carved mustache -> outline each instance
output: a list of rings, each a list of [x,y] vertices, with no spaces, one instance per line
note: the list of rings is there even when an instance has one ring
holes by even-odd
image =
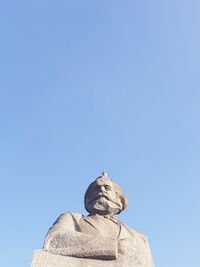
[[[96,200],[102,197],[106,198],[107,200],[111,200],[109,196],[107,194],[103,193],[99,192],[101,193],[98,193],[97,197],[93,200]]]
[[[103,197],[109,201],[116,204],[117,206],[121,207],[120,203],[116,200],[110,198],[107,194],[100,192],[99,192],[96,197],[92,199],[89,203],[92,203],[102,197]]]
[[[112,201],[108,195],[104,193],[100,192],[96,195],[96,196],[90,199],[88,199],[88,204],[91,204],[95,201],[102,197],[103,197],[109,201]]]

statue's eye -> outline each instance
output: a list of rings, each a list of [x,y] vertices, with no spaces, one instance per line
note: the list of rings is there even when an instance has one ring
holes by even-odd
[[[111,189],[111,187],[109,186],[105,186],[106,191],[110,191]]]

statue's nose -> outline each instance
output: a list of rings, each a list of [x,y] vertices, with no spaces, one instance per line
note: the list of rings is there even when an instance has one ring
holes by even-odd
[[[100,188],[100,192],[105,192],[106,191],[104,186],[101,186]]]

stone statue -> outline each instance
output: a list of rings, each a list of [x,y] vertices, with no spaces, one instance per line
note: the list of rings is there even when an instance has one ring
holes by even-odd
[[[117,184],[109,178],[106,172],[103,172],[102,175],[89,185],[84,198],[85,207],[89,214],[86,217],[78,213],[67,212],[59,216],[53,225],[49,230],[46,236],[43,249],[43,254],[46,253],[46,258],[51,257],[55,257],[48,260],[49,262],[53,260],[53,264],[43,261],[43,264],[32,264],[32,267],[58,267],[83,266],[92,267],[102,266],[135,267],[154,267],[147,239],[145,235],[127,226],[116,218],[116,214],[118,214],[127,207],[128,200]]]

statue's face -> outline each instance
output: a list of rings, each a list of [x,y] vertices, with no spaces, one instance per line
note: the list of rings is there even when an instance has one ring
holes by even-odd
[[[119,212],[122,208],[122,204],[120,199],[116,193],[116,190],[112,181],[104,177],[100,177],[102,178],[97,179],[94,184],[87,199],[86,198],[87,206],[88,208],[89,206],[90,213],[104,215],[113,215]]]

